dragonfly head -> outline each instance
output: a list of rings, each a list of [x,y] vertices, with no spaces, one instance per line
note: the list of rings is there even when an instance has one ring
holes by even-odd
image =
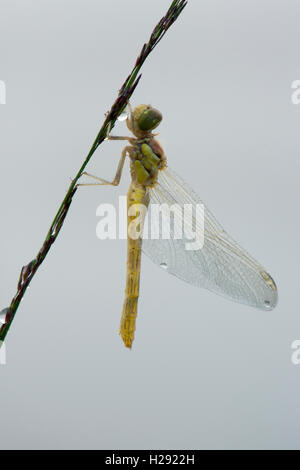
[[[133,121],[131,124],[129,119],[127,120],[127,124],[130,130],[134,133],[139,135],[150,132],[158,126],[162,120],[162,115],[159,110],[155,109],[150,105],[138,105],[133,112]]]

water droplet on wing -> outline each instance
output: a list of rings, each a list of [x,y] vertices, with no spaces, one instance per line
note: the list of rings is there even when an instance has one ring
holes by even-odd
[[[161,264],[160,262],[160,267],[166,270],[168,268],[167,263],[163,262]]]

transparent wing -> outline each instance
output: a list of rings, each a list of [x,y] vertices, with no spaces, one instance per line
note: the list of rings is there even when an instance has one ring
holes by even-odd
[[[150,198],[148,228],[148,238],[143,238],[142,251],[155,262],[170,273],[191,284],[211,290],[232,300],[266,310],[274,308],[277,302],[277,289],[275,283],[266,270],[228,235],[209,210],[204,206],[203,220],[195,217],[196,211],[193,211],[189,228],[195,232],[204,235],[204,243],[202,249],[192,250],[186,250],[187,244],[192,241],[183,234],[182,238],[178,238],[178,233],[184,232],[180,226],[175,212],[170,211],[170,239],[164,239],[162,222],[157,217],[151,216],[153,204],[164,204],[170,207],[176,204],[182,207],[186,204],[190,204],[194,207],[204,204],[197,194],[173,171],[169,167],[160,171],[157,184],[149,191]],[[154,232],[159,233],[158,239],[150,238],[150,231],[154,226]]]

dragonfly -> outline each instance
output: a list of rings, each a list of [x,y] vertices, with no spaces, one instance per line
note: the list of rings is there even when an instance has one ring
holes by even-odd
[[[150,105],[139,105],[133,109],[128,102],[129,113],[126,119],[126,123],[133,136],[117,136],[107,135],[107,140],[126,140],[129,144],[123,149],[114,179],[108,181],[86,172],[82,173],[97,182],[82,184],[82,186],[99,185],[119,185],[126,157],[129,157],[131,181],[127,196],[127,266],[125,296],[120,325],[119,333],[126,347],[131,349],[135,334],[139,295],[142,252],[146,254],[152,261],[173,275],[197,287],[202,287],[240,303],[264,310],[272,310],[276,306],[278,298],[277,288],[274,280],[264,267],[259,263],[228,234],[200,198],[188,185],[185,181],[168,166],[165,152],[156,138],[157,134],[152,131],[162,122],[162,113]],[[191,250],[186,249],[189,238],[183,233],[181,237],[175,236],[179,229],[179,219],[173,215],[169,237],[163,237],[161,225],[158,229],[159,237],[143,237],[143,229],[147,211],[154,204],[172,206],[176,203],[180,207],[187,205],[194,207],[201,205],[204,209],[202,220],[198,221],[193,213],[190,224],[203,240],[201,247]],[[129,230],[134,227],[138,236],[129,234]],[[135,207],[143,207],[144,210],[131,210]],[[159,224],[154,218],[150,223]]]

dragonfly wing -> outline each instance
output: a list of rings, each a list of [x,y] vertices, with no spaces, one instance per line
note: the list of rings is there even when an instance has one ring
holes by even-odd
[[[198,233],[204,234],[204,243],[202,249],[192,250],[186,250],[186,244],[192,241],[184,236],[177,239],[177,235],[181,230],[179,219],[170,211],[171,226],[169,239],[163,239],[162,226],[157,217],[151,217],[151,209],[154,204],[166,204],[170,207],[176,204],[182,207],[186,204],[190,204],[194,207],[198,204],[204,204],[199,197],[184,181],[181,177],[168,167],[159,172],[157,184],[150,190],[149,221],[149,233],[154,225],[159,234],[158,239],[144,238],[142,246],[143,252],[155,262],[170,273],[191,284],[211,290],[232,300],[266,310],[274,308],[277,302],[277,288],[272,278],[263,267],[228,235],[209,210],[204,205],[204,222],[195,216],[195,210],[191,222],[191,228]]]

